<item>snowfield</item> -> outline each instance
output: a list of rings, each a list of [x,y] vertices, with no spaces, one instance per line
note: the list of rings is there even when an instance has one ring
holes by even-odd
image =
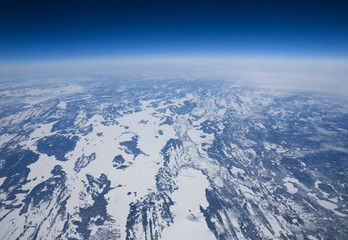
[[[327,239],[334,235],[336,239],[345,239],[348,234],[348,199],[347,195],[348,167],[348,104],[336,98],[292,91],[244,87],[221,81],[139,80],[62,81],[53,85],[36,85],[32,87],[16,83],[17,90],[2,88],[0,107],[0,239],[65,239],[165,239]]]

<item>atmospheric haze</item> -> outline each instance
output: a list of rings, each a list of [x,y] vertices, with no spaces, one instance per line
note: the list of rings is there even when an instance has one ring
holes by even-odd
[[[67,239],[176,240],[293,239],[316,240],[331,239],[346,240],[348,235],[348,7],[347,1],[303,0],[282,1],[158,0],[43,1],[5,0],[0,2],[0,239]]]

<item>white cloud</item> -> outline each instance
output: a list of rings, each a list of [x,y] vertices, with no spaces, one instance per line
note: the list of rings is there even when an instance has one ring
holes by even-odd
[[[17,77],[36,77],[45,76],[46,80],[48,75],[76,77],[87,76],[94,74],[99,74],[112,75],[124,77],[134,77],[146,79],[159,79],[164,78],[185,79],[192,80],[196,79],[213,80],[228,80],[240,85],[270,88],[294,90],[317,91],[324,93],[332,93],[348,98],[348,60],[332,59],[279,58],[245,57],[232,57],[228,58],[208,57],[174,57],[170,58],[156,57],[150,58],[124,58],[102,59],[89,59],[62,61],[17,63],[18,64],[0,64],[0,80],[14,79]]]

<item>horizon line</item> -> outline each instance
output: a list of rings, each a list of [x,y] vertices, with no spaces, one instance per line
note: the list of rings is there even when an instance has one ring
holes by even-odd
[[[216,54],[158,54],[151,54],[147,55],[133,55],[111,56],[95,56],[60,58],[33,59],[31,60],[18,60],[6,61],[0,60],[0,66],[27,66],[46,65],[85,64],[107,64],[134,63],[132,64],[141,63],[157,63],[158,60],[163,63],[168,62],[183,61],[207,63],[211,62],[228,61],[234,61],[238,60],[245,61],[275,61],[273,60],[284,62],[302,60],[300,61],[317,63],[322,62],[348,63],[348,56],[324,56],[302,55],[293,55],[271,54],[230,54],[228,55]]]

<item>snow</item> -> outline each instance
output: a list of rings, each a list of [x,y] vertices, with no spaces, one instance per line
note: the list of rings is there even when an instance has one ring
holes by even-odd
[[[51,171],[55,165],[61,165],[62,162],[57,160],[54,156],[49,156],[46,154],[40,154],[39,159],[35,162],[27,166],[30,170],[28,177],[29,182],[24,185],[23,189],[29,190],[38,184],[48,179],[51,175]],[[55,122],[47,124],[42,124],[38,125],[36,129],[31,133],[29,139],[20,143],[23,145],[35,152],[37,152],[36,141],[43,137],[52,135],[51,131],[52,127]]]
[[[292,183],[288,182],[284,183],[285,187],[286,185],[287,191],[288,193],[293,194],[297,193],[298,191],[299,190],[295,187],[294,186]]]
[[[2,239],[11,239],[11,236],[19,236],[23,230],[25,224],[25,220],[24,217],[18,217],[20,209],[15,209],[14,211],[10,212],[8,216],[4,219],[1,221],[1,225]],[[23,239],[29,239],[27,236],[27,238],[23,237]]]
[[[338,208],[339,207],[335,204],[331,202],[324,200],[317,199],[318,204],[323,207],[329,210],[333,210]]]
[[[233,166],[230,168],[230,171],[233,173],[231,174],[238,175],[238,173],[243,174],[245,174],[245,171],[243,169]]]
[[[275,150],[278,153],[283,153],[287,151],[280,145],[274,144],[275,143],[264,142],[263,144],[265,149],[269,151],[271,150]]]
[[[262,129],[266,129],[265,126],[261,123],[257,123],[254,125]]]
[[[206,143],[211,143],[214,137],[213,138],[213,134],[207,134],[202,132],[204,131],[200,130],[194,129],[189,129],[187,132],[188,135],[192,141],[196,144],[200,144],[205,142]]]
[[[215,177],[214,182],[214,184],[220,187],[223,187],[224,185],[223,179],[220,177]]]
[[[37,125],[35,130],[31,133],[29,139],[25,141],[22,141],[21,144],[22,145],[29,148],[33,151],[36,151],[36,141],[44,137],[50,136],[52,135],[51,131],[52,127],[56,122],[52,122],[52,123],[45,124],[41,124]]]
[[[280,225],[278,220],[277,220],[275,216],[272,215],[272,214],[265,210],[263,210],[261,211],[265,214],[264,215],[272,228],[274,232],[277,237],[280,237],[280,233],[281,233],[283,229]]]
[[[45,154],[41,154],[38,160],[35,162],[29,165],[30,171],[27,179],[31,181],[27,183],[23,186],[23,189],[29,190],[36,186],[38,184],[46,180],[52,176],[51,172],[55,165],[61,165],[61,162],[57,160],[54,156],[48,156]]]
[[[308,166],[303,162],[301,160],[300,164],[305,167]]]
[[[238,239],[244,238],[241,228],[245,227],[245,223],[239,211],[245,211],[251,215],[251,219],[262,238],[275,239],[301,229],[296,218],[291,221],[294,225],[286,223],[282,215],[287,210],[292,210],[310,222],[311,216],[302,210],[302,205],[307,205],[320,213],[330,211],[337,216],[346,217],[344,199],[338,195],[325,193],[319,189],[320,181],[316,180],[314,191],[301,183],[285,169],[279,174],[275,171],[265,168],[262,164],[255,166],[259,152],[254,151],[260,144],[243,136],[250,131],[242,125],[242,132],[231,132],[232,141],[221,141],[221,151],[232,161],[223,166],[208,154],[207,150],[216,135],[203,133],[199,125],[205,120],[213,121],[221,131],[228,126],[222,116],[233,113],[236,118],[249,118],[258,131],[264,132],[269,126],[257,117],[259,106],[272,103],[271,98],[265,98],[258,95],[263,93],[250,93],[240,97],[242,104],[238,104],[234,94],[213,98],[201,99],[193,94],[187,94],[185,98],[180,97],[173,99],[174,103],[168,103],[177,106],[187,100],[196,102],[199,106],[189,114],[177,115],[168,109],[161,111],[152,103],[159,103],[160,108],[167,108],[168,104],[156,99],[141,101],[142,107],[136,106],[136,113],[132,107],[115,115],[105,116],[103,110],[109,106],[118,103],[98,102],[92,114],[101,113],[91,118],[88,112],[84,110],[79,111],[74,123],[78,127],[93,125],[93,131],[86,135],[76,133],[80,138],[74,150],[67,154],[68,162],[57,161],[54,156],[49,157],[45,154],[40,154],[39,160],[28,166],[30,170],[27,183],[20,190],[29,190],[52,176],[51,171],[55,165],[61,165],[66,175],[67,197],[66,212],[71,218],[71,222],[80,219],[79,209],[91,205],[94,201],[86,185],[86,173],[98,178],[103,172],[111,183],[111,190],[104,196],[108,203],[106,207],[110,218],[109,224],[121,232],[121,239],[125,239],[126,222],[129,215],[130,203],[140,201],[150,193],[157,193],[156,178],[159,168],[163,166],[163,156],[161,150],[170,138],[183,140],[183,147],[171,149],[168,168],[173,175],[173,181],[177,183],[178,189],[169,194],[175,204],[171,208],[175,221],[168,227],[164,225],[163,239],[215,239],[214,234],[210,231],[200,210],[200,205],[205,209],[208,205],[205,194],[210,182],[218,192],[230,187],[239,195],[237,200],[241,208],[227,208],[220,212],[223,224],[219,225],[217,218],[210,219],[216,224],[217,233],[223,232],[226,225],[234,230]],[[25,238],[32,238],[34,226],[40,224],[39,238],[44,238],[43,234],[49,232],[53,236],[63,228],[66,218],[55,221],[43,219],[45,215],[56,216],[56,210],[52,206],[59,203],[55,199],[51,202],[41,202],[27,214],[19,215],[20,209],[4,210],[0,217],[10,213],[2,222],[5,238],[15,237],[21,235]],[[57,106],[57,112],[52,116],[56,119],[65,119],[63,113],[68,112],[67,105],[73,98],[55,98],[69,93],[69,89],[59,88],[57,91],[45,92],[40,90],[29,92],[33,96],[27,97],[26,102],[33,104],[52,98],[47,104],[49,108]],[[36,141],[43,137],[52,135],[51,130],[54,122],[41,125],[34,123],[23,125],[27,129],[35,129],[28,138],[19,138],[21,134],[15,135],[4,134],[0,138],[0,146],[18,138],[23,149],[29,149],[37,153]],[[262,146],[274,155],[288,156],[287,143],[265,138]],[[34,109],[27,105],[21,113],[3,118],[2,122],[20,123],[30,116],[40,116],[42,110]],[[144,153],[135,156],[119,143],[131,140],[134,136],[138,136],[138,147]],[[93,153],[97,157],[78,172],[73,169],[77,159],[83,155],[88,156]],[[288,198],[281,202],[275,192],[280,184],[289,194],[295,194],[301,191],[296,198]],[[125,160],[126,169],[117,169],[112,161],[116,155],[121,155]],[[348,152],[338,143],[322,144],[323,149],[331,149],[342,152]],[[279,120],[294,112],[290,108],[290,112],[272,108],[268,112],[279,115]],[[133,227],[139,239],[146,239],[141,223],[136,223]],[[174,120],[173,125],[159,125],[169,114]],[[69,229],[71,237],[80,238],[72,223]],[[297,148],[294,155],[299,156],[312,148]],[[16,193],[16,203],[20,203],[24,198],[26,193]],[[329,135],[333,133],[321,128],[316,128],[320,135]],[[271,126],[279,131],[284,127],[280,121]],[[91,224],[92,235],[97,232],[99,226]],[[221,109],[221,105],[232,106],[231,112]],[[258,176],[267,176],[268,173],[271,180],[264,178],[265,182],[260,182]],[[304,170],[309,171],[311,166],[307,168],[305,163],[301,162]],[[279,159],[269,159],[273,163],[280,164]],[[112,125],[106,126],[101,123],[106,120]],[[146,99],[151,99],[151,94],[145,92]],[[132,103],[131,99],[125,99],[122,103]],[[25,223],[30,229],[23,233]],[[303,203],[294,201],[303,197]],[[222,199],[226,203],[235,199]],[[316,201],[322,208],[315,204],[316,210],[312,205]],[[306,192],[311,200],[307,203],[308,198],[304,196]],[[7,178],[0,178],[1,185]],[[309,120],[302,118],[304,124]],[[326,182],[318,173],[320,180]],[[73,87],[73,92],[80,90]],[[279,182],[281,176],[286,177]]]
[[[286,177],[283,179],[284,185],[287,188],[287,192],[291,194],[294,194],[298,192],[298,187],[297,189],[294,185],[294,183],[298,185],[299,185],[299,181],[296,178]]]
[[[307,238],[311,240],[319,240],[317,238],[311,235],[307,235]]]
[[[205,195],[205,189],[210,185],[207,179],[200,171],[193,169],[185,169],[180,171],[178,178],[178,185],[179,189],[174,192],[171,197],[175,204],[171,209],[175,216],[173,225],[163,231],[162,237],[166,240],[178,240],[176,239],[187,240],[195,239],[206,240],[215,239],[214,234],[208,229],[203,215],[200,211],[200,205],[205,209],[208,205]]]
[[[13,134],[9,134],[5,133],[6,134],[2,134],[0,137],[0,147],[1,147],[13,138],[14,136]]]
[[[6,177],[1,177],[0,180],[0,187],[6,179]]]
[[[218,115],[222,116],[226,113],[226,109],[219,109],[217,113]]]
[[[294,183],[299,184],[299,183],[298,179],[290,177],[286,177],[282,180],[285,182],[290,182]]]
[[[86,140],[82,139],[77,143],[75,150],[76,155],[71,156],[74,160],[85,151],[86,156],[95,151],[96,155],[96,160],[91,162],[86,168],[83,168],[79,174],[83,176],[87,173],[95,177],[99,177],[101,173],[105,173],[111,182],[111,186],[116,188],[110,191],[106,196],[109,200],[107,207],[108,213],[115,219],[121,234],[121,239],[125,239],[125,234],[127,217],[129,213],[129,204],[136,201],[145,196],[152,190],[156,189],[155,175],[156,175],[160,166],[157,164],[163,158],[160,154],[161,150],[170,138],[175,138],[175,133],[172,126],[166,125],[159,127],[160,122],[160,118],[153,116],[154,111],[150,108],[143,108],[143,111],[137,112],[123,116],[117,119],[119,125],[106,126],[102,125],[103,118],[100,116],[94,116],[90,121],[93,125],[93,132],[87,135]],[[126,154],[123,149],[119,147],[119,143],[123,141],[128,141],[135,135],[139,135],[138,146],[145,154],[140,154],[133,161],[133,155]],[[130,166],[123,170],[115,169],[112,162],[113,158],[120,153]],[[78,206],[76,202],[71,202],[70,211],[74,211],[71,207]],[[158,129],[163,130],[163,135],[158,135]],[[66,169],[72,169],[74,166],[67,166]],[[102,133],[101,137],[96,136],[97,133]],[[146,124],[139,123],[142,119]],[[78,182],[76,179],[68,182]],[[75,189],[82,189],[79,185]],[[130,128],[126,129],[122,126],[127,126]],[[127,192],[133,192],[129,196]],[[121,185],[123,187],[115,187]]]
[[[334,198],[329,198],[329,199],[331,202],[338,203],[338,198],[336,197]]]
[[[238,186],[240,191],[241,191],[242,194],[246,196],[245,197],[252,199],[255,193],[249,188],[243,185],[239,185],[241,186]]]
[[[119,171],[114,173],[114,176],[109,175],[107,177],[111,179],[114,186],[119,184],[123,185],[109,192],[106,197],[109,198],[109,203],[107,207],[108,213],[112,215],[116,219],[116,223],[120,225],[121,234],[125,234],[125,228],[127,217],[129,213],[129,204],[144,196],[149,193],[149,189],[155,189],[155,177],[154,177],[158,170],[158,166],[154,163],[147,157],[143,157],[137,160],[133,165],[129,167],[124,171]],[[127,195],[128,192],[137,193],[137,197],[135,194]]]
[[[247,205],[248,211],[249,211],[251,215],[255,215],[255,214],[249,201],[247,201]]]
[[[245,239],[241,231],[241,228],[239,223],[238,220],[235,215],[238,215],[238,213],[233,213],[231,214],[231,213],[226,215],[226,218],[223,217],[224,222],[228,222],[232,223],[232,225],[235,231],[237,238],[238,239]]]
[[[336,210],[333,210],[334,213],[338,216],[343,217],[347,217],[347,215]]]
[[[66,109],[67,103],[63,101],[59,102],[60,103],[56,106],[61,109]]]

